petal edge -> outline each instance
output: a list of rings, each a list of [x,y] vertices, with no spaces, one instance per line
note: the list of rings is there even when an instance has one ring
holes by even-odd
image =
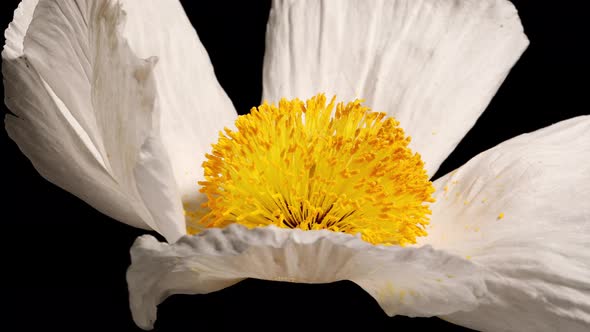
[[[210,229],[195,236],[185,236],[173,245],[158,242],[152,237],[146,236],[139,238],[131,249],[132,263],[127,273],[131,308],[135,322],[144,329],[152,329],[156,316],[156,305],[172,294],[204,294],[230,286],[246,278],[306,283],[326,283],[351,279],[375,298],[388,315],[433,316],[474,308],[485,291],[481,272],[477,266],[466,260],[428,247],[410,248],[375,246],[363,241],[359,237],[327,231],[310,231],[282,229],[271,227],[248,229],[240,225],[233,224],[223,229]]]

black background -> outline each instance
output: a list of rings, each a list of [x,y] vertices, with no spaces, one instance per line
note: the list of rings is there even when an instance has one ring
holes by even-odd
[[[1,129],[2,182],[1,297],[0,325],[4,331],[35,331],[44,328],[59,331],[140,331],[132,322],[128,306],[125,272],[130,262],[128,251],[135,238],[144,232],[119,223],[101,214],[70,194],[45,181]],[[585,93],[588,89],[586,35],[588,17],[582,9],[573,6],[584,1],[514,1],[531,44],[481,118],[441,168],[435,178],[456,168],[477,154],[507,139],[577,115],[590,113]],[[466,330],[436,318],[413,319],[402,317],[388,318],[372,298],[349,281],[326,285],[308,285],[249,280],[210,295],[173,296],[160,305],[156,331],[256,330],[315,329],[347,330],[352,326],[380,331],[405,330]],[[241,114],[260,102],[262,81],[261,75],[266,23],[270,1],[183,1],[185,8],[212,60],[218,79]],[[19,1],[2,0],[0,27],[6,28]]]

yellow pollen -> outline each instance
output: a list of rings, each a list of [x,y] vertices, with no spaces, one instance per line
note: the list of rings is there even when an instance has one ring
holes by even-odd
[[[326,105],[326,96],[320,94],[306,101],[281,99],[278,106],[265,103],[257,108],[252,108],[250,114],[239,117],[236,122],[237,132],[225,128],[204,163],[205,181],[199,182],[209,201],[202,206],[209,210],[199,221],[199,227],[190,226],[189,231],[206,227],[223,227],[236,222],[251,228],[273,225],[277,227],[308,230],[324,229],[351,234],[360,234],[363,240],[374,244],[401,245],[416,243],[416,238],[427,234],[425,230],[431,212],[427,203],[435,202],[431,196],[434,191],[419,154],[412,152],[408,147],[411,138],[405,136],[397,121],[383,113],[372,112],[358,100],[346,104],[342,103],[335,104],[335,97]]]

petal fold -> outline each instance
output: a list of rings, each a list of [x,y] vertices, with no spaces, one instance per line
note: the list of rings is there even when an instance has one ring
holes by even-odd
[[[143,236],[137,239],[131,251],[132,263],[127,274],[132,314],[136,323],[144,329],[151,329],[156,318],[156,306],[168,296],[174,294],[204,294],[230,286],[246,278],[305,283],[326,283],[351,279],[375,298],[388,315],[428,316],[441,315],[461,310],[471,310],[478,302],[478,298],[486,292],[479,269],[469,261],[426,246],[419,248],[410,248],[375,246],[351,235],[326,231],[313,231],[293,230],[270,227],[248,229],[240,225],[233,224],[224,229],[210,229],[195,236],[185,236],[173,244],[161,243],[151,236]]]
[[[204,195],[198,192],[199,188],[197,182],[203,180],[204,174],[201,165],[205,159],[205,154],[211,150],[210,145],[216,142],[219,132],[226,127],[232,127],[237,115],[232,103],[218,82],[207,53],[178,0],[122,0],[122,6],[126,13],[128,22],[122,32],[135,54],[142,58],[157,56],[159,61],[153,73],[157,86],[157,97],[161,110],[161,122],[160,127],[163,146],[169,156],[177,183],[187,210],[198,205]]]
[[[487,271],[485,281],[489,292],[474,311],[460,312],[444,317],[449,321],[479,330],[494,331],[588,331],[590,325],[590,204],[590,116],[581,116],[561,122],[540,130],[511,139],[475,157],[457,170],[435,181],[437,202],[432,205],[433,213],[429,235],[419,242],[464,257],[470,257],[471,261]]]
[[[131,225],[156,230],[172,241],[184,234],[184,219],[179,195],[174,180],[167,184],[167,190],[160,190],[160,186],[148,186],[166,178],[173,179],[171,167],[163,149],[151,149],[156,143],[146,144],[147,140],[159,141],[158,121],[159,115],[153,71],[157,61],[154,57],[144,60],[135,56],[120,33],[126,16],[115,1],[23,1],[16,11],[14,21],[6,32],[7,40],[2,56],[6,103],[13,114],[5,117],[6,131],[45,178],[77,196],[107,215]],[[148,201],[156,201],[168,213],[158,215],[151,213]],[[158,171],[150,171],[154,166],[153,158],[158,160]],[[150,153],[150,159],[141,157]]]
[[[269,18],[263,76],[264,81],[263,98],[276,103],[281,97],[305,99],[319,92],[338,95],[339,100],[364,99],[373,110],[387,113],[400,121],[401,125],[412,138],[411,148],[421,154],[431,177],[484,110],[512,67],[528,44],[514,6],[506,0],[396,0],[392,1],[336,0],[275,0]]]

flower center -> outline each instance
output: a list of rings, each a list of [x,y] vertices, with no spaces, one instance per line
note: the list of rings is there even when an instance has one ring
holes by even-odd
[[[306,101],[281,99],[278,106],[265,103],[236,120],[237,132],[226,128],[203,164],[206,181],[198,182],[209,199],[204,205],[209,210],[199,222],[206,227],[224,227],[232,223],[237,223],[250,227],[274,225],[278,227],[311,230],[324,229],[352,234],[360,234],[363,240],[374,244],[403,245],[416,242],[416,237],[425,236],[430,210],[426,203],[434,201],[431,195],[434,191],[419,154],[413,152],[407,147],[410,141],[394,118],[387,118],[384,113],[372,112],[358,100],[345,104],[334,104],[334,97],[327,106],[325,96],[320,94]]]

